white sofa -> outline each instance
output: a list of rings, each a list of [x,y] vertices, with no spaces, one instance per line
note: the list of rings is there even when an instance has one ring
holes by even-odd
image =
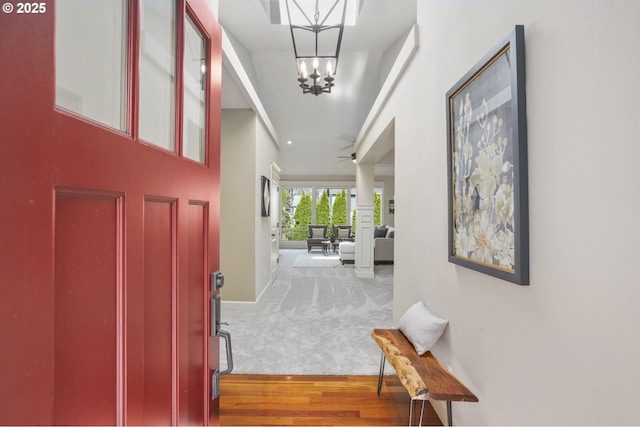
[[[339,243],[338,250],[339,248],[339,258],[342,263],[344,266],[345,262],[355,263],[355,242],[348,241],[344,241]]]
[[[376,228],[374,238],[374,263],[376,264],[384,262],[387,263],[393,263],[394,259],[394,247],[395,227],[381,226]]]
[[[377,228],[374,236],[374,263],[393,263],[394,259],[394,245],[395,229],[392,227],[382,226]],[[338,247],[339,251],[339,258],[343,266],[346,262],[355,263],[355,242],[350,242],[346,241],[340,243]]]

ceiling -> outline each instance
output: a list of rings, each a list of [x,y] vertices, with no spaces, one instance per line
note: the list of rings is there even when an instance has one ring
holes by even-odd
[[[302,93],[297,81],[297,72],[289,26],[270,24],[265,7],[278,0],[219,0],[219,20],[236,51],[277,133],[281,150],[279,162],[283,177],[330,176],[355,175],[355,165],[349,161],[341,161],[340,156],[348,156],[354,151],[353,144],[395,58],[384,56],[385,50],[392,55],[416,21],[416,0],[363,0],[357,24],[345,27],[332,93],[316,96]],[[222,108],[251,108],[245,89],[238,86],[227,70],[229,66],[223,60],[222,92]],[[379,159],[377,174],[393,174],[393,151]]]

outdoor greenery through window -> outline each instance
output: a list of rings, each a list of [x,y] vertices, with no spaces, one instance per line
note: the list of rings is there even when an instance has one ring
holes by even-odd
[[[282,188],[281,194],[282,200],[282,240],[306,240],[307,230],[307,226],[311,224],[312,211],[311,188]]]
[[[355,236],[356,220],[356,189],[352,187],[289,187],[283,186],[281,194],[282,214],[282,241],[306,241],[308,232],[308,226],[314,224],[325,225],[329,227],[328,237],[331,238],[331,226],[336,225],[352,225],[352,234]],[[374,221],[376,225],[381,225],[381,210],[382,188],[374,188]]]

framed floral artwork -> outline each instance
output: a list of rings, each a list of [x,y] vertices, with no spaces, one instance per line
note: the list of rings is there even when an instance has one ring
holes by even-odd
[[[529,285],[529,256],[527,148],[524,37],[524,26],[518,25],[446,93],[448,160],[449,254],[450,262],[521,285]]]

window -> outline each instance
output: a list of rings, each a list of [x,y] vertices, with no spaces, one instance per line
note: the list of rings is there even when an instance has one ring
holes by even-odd
[[[190,17],[187,17],[185,28],[184,55],[184,74],[183,97],[184,101],[183,114],[183,156],[204,164],[205,158],[205,133],[206,99],[206,44],[205,39]]]
[[[281,192],[282,204],[282,240],[307,240],[308,227],[312,222],[312,200],[311,196],[312,192],[312,188],[283,187]]]
[[[294,186],[282,184],[281,200],[282,206],[282,236],[281,241],[306,240],[308,232],[308,225],[313,224],[340,225],[352,225],[352,233],[355,233],[356,195],[356,189],[349,184],[325,186],[320,183],[316,185],[306,186]],[[381,224],[381,203],[383,191],[383,187],[377,186],[374,190],[374,218],[376,225]]]
[[[381,225],[383,217],[382,215],[381,204],[383,192],[383,187],[374,187],[374,195],[373,199],[374,203],[374,225]],[[349,217],[351,221],[351,225],[355,228],[356,224],[356,188],[352,187],[350,192],[351,204],[350,203],[351,208]]]
[[[379,186],[374,189],[374,225],[382,225],[382,213],[381,206],[382,196],[383,190]]]
[[[204,164],[206,160],[207,135],[208,67],[210,42],[189,15],[184,15],[184,26],[177,25],[183,15],[178,6],[185,4],[171,0],[140,0],[136,2],[125,0],[58,0],[55,5],[56,27],[56,93],[55,102],[58,107],[118,130],[126,132],[142,141]],[[130,3],[139,5],[138,22],[131,24],[128,12]],[[138,47],[139,56],[129,63],[128,45]],[[183,49],[178,49],[177,40],[183,40]],[[184,37],[178,33],[178,28],[184,28]],[[181,51],[183,58],[177,57],[177,51]],[[137,125],[137,129],[130,129],[131,124]]]
[[[337,225],[341,225],[350,224],[347,220],[347,204],[346,189],[342,188],[318,188],[316,191],[316,224]]]
[[[58,0],[56,4],[56,90],[55,99],[58,106],[118,130],[126,131],[127,103],[127,6],[126,0],[96,1]]]
[[[176,28],[176,6],[174,0],[142,0],[140,4],[140,46],[139,69],[140,80],[139,85],[139,136],[142,140],[171,151],[175,151],[175,126],[176,64],[175,52]]]

